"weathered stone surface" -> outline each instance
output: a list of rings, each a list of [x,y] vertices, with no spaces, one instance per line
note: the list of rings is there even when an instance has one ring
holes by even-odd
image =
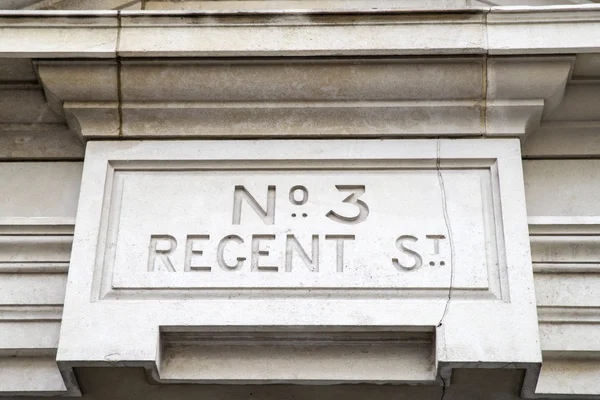
[[[582,395],[600,393],[597,377],[600,364],[597,354],[600,350],[600,298],[598,294],[600,266],[600,221],[597,210],[598,192],[596,188],[600,170],[599,160],[526,160],[524,164],[532,254],[540,328],[540,336],[544,361],[536,392],[541,395],[551,395],[557,393],[565,395]]]
[[[81,175],[82,163],[58,162],[31,163],[23,162],[0,163],[0,204],[0,306],[0,395],[17,394],[36,395],[65,393],[67,389],[55,361],[73,233],[73,228]]]
[[[67,218],[74,219],[77,203],[82,166],[81,162],[8,162],[0,164],[0,181],[2,181],[0,218],[12,218],[19,217],[30,218],[34,217],[47,218]]]
[[[436,0],[291,0],[149,0],[6,0],[0,5],[0,9],[55,10],[87,10],[108,9],[131,10],[220,10],[229,11],[250,10],[254,11],[263,10],[282,10],[286,9],[301,10],[344,10],[348,11],[365,9],[414,11],[423,10],[487,9],[491,6],[540,6],[574,4],[581,4],[582,0]]]
[[[121,60],[119,67],[113,62],[38,62],[37,68],[49,100],[56,113],[64,113],[71,128],[86,138],[125,138],[190,137],[196,138],[295,137],[370,137],[493,136],[524,137],[539,127],[542,117],[552,112],[561,101],[574,60],[571,56],[556,57],[475,57],[414,59],[404,58],[301,60],[160,61]],[[72,81],[87,80],[84,84],[72,86]]]
[[[568,398],[599,395],[600,313],[600,222],[597,210],[600,135],[598,6],[554,7],[480,7],[473,2],[353,1],[314,1],[199,1],[60,0],[7,0],[0,5],[40,8],[177,8],[189,11],[0,12],[0,159],[0,202],[0,395],[78,394],[72,367],[76,368],[86,398],[228,397],[408,398],[415,399],[518,398],[522,387],[524,396]],[[172,139],[153,143],[122,142],[99,156],[102,145],[90,145],[82,206],[68,300],[59,372],[56,355],[81,171],[81,163],[28,163],[21,160],[82,160],[86,140],[138,138]],[[531,258],[529,263],[520,172],[516,138],[522,139]],[[303,386],[177,385],[181,382],[289,383],[310,383]],[[421,387],[389,385],[313,385],[355,381],[420,383]],[[424,137],[416,148],[408,141],[379,143],[379,137]],[[310,138],[311,142],[244,141],[248,138]],[[170,385],[148,385],[143,373],[133,376],[128,366],[150,370],[149,380]],[[176,142],[182,138],[239,139],[231,142]],[[324,138],[372,138],[368,141],[323,142]],[[503,136],[509,140],[465,141],[479,136]],[[91,366],[119,366],[122,372],[114,374]],[[560,1],[531,0],[539,5]],[[464,139],[437,141],[440,136]]]
[[[524,390],[531,390],[540,359],[527,236],[518,141],[434,141],[263,141],[235,142],[112,142],[88,143],[72,265],[57,359],[64,368],[114,363],[145,366],[159,381],[220,382],[427,382],[440,376],[448,381],[453,367],[497,366],[506,363],[530,371]],[[352,362],[361,350],[361,343],[375,345],[363,364]],[[250,339],[263,344],[273,363],[263,363],[261,347],[243,345]],[[254,368],[232,369],[227,366],[254,360]],[[290,371],[282,360],[294,357],[300,365]],[[354,368],[339,370],[338,362],[349,362]],[[289,345],[306,346],[307,353],[297,352]],[[302,354],[324,354],[322,359]]]

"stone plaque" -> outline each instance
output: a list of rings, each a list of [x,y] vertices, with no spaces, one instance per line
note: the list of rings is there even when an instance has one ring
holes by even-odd
[[[434,140],[340,141],[212,141],[88,143],[59,356],[66,363],[132,360],[147,363],[157,379],[203,381],[295,381],[284,373],[260,370],[254,374],[232,374],[224,364],[222,370],[203,373],[207,366],[187,359],[198,351],[196,360],[207,360],[209,343],[234,343],[210,365],[240,358],[230,350],[250,341],[275,343],[283,349],[296,342],[338,344],[353,336],[352,343],[395,343],[395,355],[423,366],[421,373],[382,372],[380,378],[332,373],[323,380],[423,381],[455,363],[495,363],[509,360],[527,366],[540,360],[518,140]],[[369,364],[372,369],[390,362],[385,351]],[[173,367],[184,356],[197,374]],[[522,336],[523,344],[511,343],[509,331]],[[180,350],[182,343],[195,349]],[[98,341],[97,329],[105,333]],[[415,356],[414,347],[424,350]]]
[[[384,289],[394,296],[407,295],[400,289],[421,289],[441,298],[447,296],[452,263],[469,266],[456,271],[454,282],[457,295],[466,290],[490,291],[490,295],[501,296],[501,271],[497,262],[499,246],[493,215],[492,193],[495,186],[489,169],[453,170],[444,173],[445,193],[441,192],[439,175],[435,169],[415,170],[397,163],[359,162],[349,168],[333,170],[325,163],[316,161],[310,167],[299,165],[274,166],[267,172],[259,162],[253,166],[216,162],[208,169],[200,163],[183,172],[166,162],[141,172],[127,167],[114,172],[110,198],[112,220],[108,221],[104,268],[110,269],[103,286],[107,292],[137,289],[132,298],[151,298],[160,290],[185,288],[197,295],[250,295],[252,289],[261,289],[261,293],[279,290],[293,290],[310,297],[334,290],[346,289],[356,292]],[[467,233],[453,238],[449,230],[451,220],[454,231]]]

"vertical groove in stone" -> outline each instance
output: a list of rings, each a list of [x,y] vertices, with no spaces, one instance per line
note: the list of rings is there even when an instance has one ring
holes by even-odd
[[[122,23],[121,16],[121,9],[117,13],[117,36],[115,53],[117,66],[117,88],[118,106],[119,132],[118,134],[119,138],[123,138],[123,120],[122,105],[123,101],[122,97],[121,74],[122,70],[121,57],[119,53],[120,45],[120,40]]]

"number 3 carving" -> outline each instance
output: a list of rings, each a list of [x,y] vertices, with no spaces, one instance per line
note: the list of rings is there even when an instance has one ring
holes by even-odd
[[[327,217],[334,221],[347,224],[357,224],[363,222],[367,217],[369,213],[369,208],[366,203],[359,199],[360,196],[365,193],[365,185],[335,185],[339,192],[351,192],[351,194],[343,200],[344,203],[353,204],[360,210],[356,216],[350,217],[342,216],[331,210],[325,215]]]

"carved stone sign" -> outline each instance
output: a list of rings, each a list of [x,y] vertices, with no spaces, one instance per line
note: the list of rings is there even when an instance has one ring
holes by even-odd
[[[469,230],[470,236],[455,240],[458,261],[472,267],[455,277],[459,287],[487,288],[489,272],[499,281],[498,270],[488,271],[487,250],[496,257],[494,222],[486,219],[485,212],[492,207],[490,171],[449,171],[444,178],[449,183],[444,204],[436,170],[421,171],[375,170],[365,167],[348,171],[297,170],[253,171],[177,171],[163,170],[145,174],[125,171],[117,173],[113,186],[117,193],[118,230],[110,226],[109,243],[114,246],[108,255],[113,267],[112,287],[193,287],[209,289],[234,286],[240,288],[333,288],[396,288],[411,287],[444,288],[449,285],[452,253],[447,226],[451,217],[457,229]],[[158,193],[170,193],[167,200]]]
[[[121,289],[150,289],[139,297],[152,297],[158,290],[185,288],[197,294],[220,293],[230,297],[252,289],[285,289],[299,292],[311,290],[311,296],[330,290],[395,289],[394,297],[408,295],[399,289],[421,289],[441,298],[447,297],[451,277],[457,298],[474,290],[481,296],[502,298],[501,287],[506,272],[498,266],[498,253],[503,251],[503,242],[497,240],[493,206],[494,183],[491,170],[482,168],[448,170],[442,174],[435,168],[408,168],[397,162],[382,163],[364,160],[348,168],[334,168],[316,160],[310,167],[289,165],[267,171],[258,163],[254,166],[216,163],[208,169],[199,165],[183,171],[164,162],[143,172],[129,167],[116,167],[109,200],[113,219],[106,224],[107,245],[104,264],[112,272],[106,278],[101,296],[113,296]],[[452,270],[453,263],[468,266]]]
[[[333,326],[351,336],[366,329],[374,342],[390,335],[406,344],[396,333],[421,332],[423,374],[413,376],[394,371],[374,380],[419,381],[453,363],[499,362],[504,359],[534,367],[539,357],[518,142],[510,140],[400,140],[376,141],[121,142],[88,144],[68,293],[58,359],[70,364],[100,361],[136,360],[147,363],[157,379],[225,381],[233,378],[224,365],[221,376],[202,373],[173,372],[172,363],[159,361],[195,353],[166,350],[169,343],[207,342],[206,334],[221,344],[224,331],[228,340],[247,344],[248,338],[238,339],[239,332],[267,329],[260,341],[272,341],[273,332],[295,332],[287,341],[307,340],[302,332],[309,327],[316,342],[342,340],[330,331]],[[514,346],[498,329],[517,332],[527,344]],[[90,349],[87,342],[98,337],[93,328],[106,330],[101,343]],[[258,372],[259,379],[270,380],[267,371]],[[274,381],[288,380],[276,374]]]

